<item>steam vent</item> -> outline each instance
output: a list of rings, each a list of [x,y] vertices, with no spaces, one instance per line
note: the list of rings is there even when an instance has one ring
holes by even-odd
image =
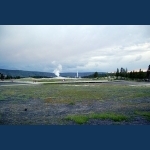
[[[150,79],[150,64],[148,67],[147,74],[147,78]]]

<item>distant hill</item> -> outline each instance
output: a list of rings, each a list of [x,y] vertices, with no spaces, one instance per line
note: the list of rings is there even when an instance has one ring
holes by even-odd
[[[60,76],[65,77],[76,77],[77,75],[77,73],[75,72],[70,72],[66,73],[60,73]],[[89,76],[95,73],[93,72],[78,72],[78,77],[82,77]],[[98,72],[100,74],[104,74],[102,73],[106,74],[103,72]]]
[[[54,73],[42,72],[32,71],[28,71],[16,70],[12,70],[0,69],[0,73],[5,74],[3,75],[8,75],[14,77],[18,76],[23,77],[27,77],[40,76],[51,77],[55,77]]]
[[[14,77],[18,76],[23,77],[39,77],[37,76],[44,77],[56,77],[56,75],[54,73],[46,72],[30,71],[16,70],[14,70],[0,69],[0,73],[5,74],[3,75],[8,75]],[[65,77],[76,77],[77,73],[75,72],[67,72],[65,73],[60,73],[60,76]],[[92,75],[94,72],[78,72],[78,76],[81,77]],[[97,72],[100,74],[106,73],[104,72]]]

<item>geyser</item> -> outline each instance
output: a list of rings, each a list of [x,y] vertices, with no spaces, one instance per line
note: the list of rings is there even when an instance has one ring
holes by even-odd
[[[55,70],[53,72],[58,78],[60,75],[61,70],[62,72],[62,65],[60,63]]]

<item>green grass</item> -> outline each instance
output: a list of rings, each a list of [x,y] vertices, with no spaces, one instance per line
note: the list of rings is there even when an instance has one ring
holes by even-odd
[[[66,117],[66,120],[70,120],[73,121],[78,124],[82,124],[86,123],[89,119],[89,117],[85,115],[71,115],[73,116],[69,115],[71,116]]]
[[[150,121],[150,111],[135,111],[135,114],[138,115],[142,116],[149,121]]]
[[[130,118],[125,115],[112,113],[91,113],[93,114],[83,115],[70,115],[65,118],[68,120],[69,120],[73,121],[78,124],[83,124],[87,122],[91,119],[99,119],[104,120],[108,119],[116,122],[120,122],[126,120],[127,120]]]
[[[112,120],[116,122],[125,121],[123,120],[128,120],[128,117],[124,115],[120,114],[110,113],[102,113],[98,114],[94,113],[95,114],[91,114],[90,117],[92,119],[102,119],[103,120],[108,119]]]
[[[38,85],[34,85],[28,86],[30,85],[10,86],[0,87],[0,100],[6,100],[10,99],[17,100],[38,99],[41,99],[48,103],[65,103],[69,104],[78,102],[95,100],[102,101],[112,100],[115,101],[127,101],[131,99],[141,98],[150,97],[150,88],[148,87],[134,87],[123,85],[107,84],[101,83],[103,84],[95,84],[93,87],[93,84],[50,84]],[[78,85],[79,86],[74,86],[74,85]],[[84,86],[84,85],[88,85],[89,86]]]
[[[75,102],[70,102],[69,105],[75,105]]]

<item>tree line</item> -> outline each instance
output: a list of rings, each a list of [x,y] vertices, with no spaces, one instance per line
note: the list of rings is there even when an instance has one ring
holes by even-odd
[[[127,67],[126,69],[122,68],[119,70],[121,71],[119,71],[118,67],[116,72],[115,75],[117,78],[121,77],[133,79],[141,79],[150,80],[150,66],[149,64],[147,71],[145,71],[145,72],[140,69],[138,70],[140,71],[134,71],[134,70],[129,72],[127,71]]]
[[[0,74],[0,78],[1,80],[8,79],[20,79],[22,77],[18,76],[13,77],[10,75],[5,75],[1,73]]]
[[[133,71],[135,70],[128,72],[127,69],[121,68],[119,72],[119,69],[117,68],[116,74],[115,74],[117,78],[120,77],[128,78],[133,79],[145,79],[147,76],[147,72],[145,72],[140,69],[138,70],[140,71]]]
[[[98,72],[93,73],[93,74],[88,76],[84,76],[84,78],[92,78],[107,77],[111,76],[115,77],[116,75],[116,79],[130,79],[135,80],[133,79],[138,80],[150,80],[150,64],[148,67],[148,70],[146,71],[145,72],[140,69],[138,70],[140,71],[134,71],[134,70],[129,72],[127,68],[126,69],[122,67],[121,66],[120,71],[117,67],[117,71],[114,73],[106,73],[98,74]]]
[[[1,73],[0,74],[0,78],[1,80],[8,79],[19,79],[24,77],[17,76],[13,77],[15,76],[7,75],[5,75]],[[31,76],[29,77],[36,78],[51,78],[53,77],[41,76]]]
[[[98,72],[94,72],[93,74],[86,76],[81,77],[84,78],[94,78],[103,77],[107,77],[107,73],[101,73],[99,74]]]

